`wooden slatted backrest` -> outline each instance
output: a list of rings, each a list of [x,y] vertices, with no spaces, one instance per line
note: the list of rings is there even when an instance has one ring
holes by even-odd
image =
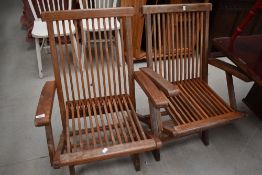
[[[99,8],[116,8],[117,4],[117,1],[119,0],[79,0],[80,8],[83,9]]]
[[[41,13],[49,11],[54,11],[67,10],[71,10],[72,4],[72,0],[28,0],[29,5],[33,15],[35,19],[39,19],[41,14]]]
[[[51,54],[61,112],[61,116],[65,117],[65,103],[69,102],[76,104],[92,98],[97,99],[103,97],[113,97],[116,95],[126,94],[130,96],[134,104],[134,91],[133,68],[132,48],[131,29],[131,18],[133,14],[133,8],[126,8],[103,9],[89,10],[77,10],[42,13],[42,19],[47,22],[48,32],[49,37]],[[106,18],[112,18],[109,22],[109,31],[102,31],[106,24],[105,22]],[[98,24],[98,30],[95,29],[94,24],[95,18],[104,22]],[[120,58],[119,49],[121,44],[123,56]],[[92,19],[93,25],[89,26],[87,21]],[[119,20],[121,30],[117,25]],[[61,35],[68,32],[68,36]],[[117,36],[121,37],[119,41]]]
[[[179,81],[196,78],[200,78],[207,81],[207,67],[208,41],[209,19],[209,13],[211,10],[211,4],[207,3],[199,3],[197,4],[187,4],[147,6],[143,6],[143,13],[145,14],[146,24],[147,50],[148,66],[163,76],[163,77],[171,82]]]

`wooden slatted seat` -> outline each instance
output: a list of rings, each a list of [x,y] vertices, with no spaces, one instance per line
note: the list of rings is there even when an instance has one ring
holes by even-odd
[[[95,148],[105,148],[114,147],[115,145],[132,143],[139,142],[152,143],[147,145],[149,149],[154,148],[156,143],[153,141],[147,142],[147,138],[148,139],[143,130],[136,115],[133,105],[129,96],[121,95],[123,96],[115,96],[114,98],[106,97],[108,98],[95,99],[84,101],[77,104],[70,103],[66,106],[67,116],[67,121],[69,124],[66,131],[67,135],[66,141],[68,146],[68,151],[76,152],[80,150],[91,150]],[[83,116],[83,119],[80,118]]]
[[[163,123],[163,129],[168,132],[172,133],[174,136],[181,135],[208,129],[208,128],[229,122],[236,119],[240,118],[244,115],[234,110],[221,99],[205,82],[198,79],[191,80],[187,80],[180,82],[175,83],[181,91],[178,96],[169,97],[170,102],[167,109],[168,113],[172,116],[177,116],[172,118],[172,122],[168,121]]]
[[[76,165],[125,156],[131,156],[136,170],[140,169],[139,153],[152,150],[157,160],[159,161],[158,150],[161,146],[161,142],[154,133],[144,132],[136,113],[135,89],[133,76],[134,70],[132,53],[131,26],[131,18],[134,12],[133,8],[116,8],[112,9],[81,10],[54,12],[43,13],[42,18],[47,24],[55,81],[47,82],[42,91],[36,114],[35,123],[36,126],[45,126],[49,153],[51,165],[55,168],[59,168],[63,166],[69,166],[70,174],[75,174],[74,166]],[[58,96],[62,124],[63,130],[57,147],[55,147],[52,129],[51,117],[54,97],[56,92]],[[147,87],[147,93],[155,92],[160,95],[155,95],[152,101],[156,101],[155,105],[161,104],[167,101],[159,89],[151,82],[154,86]],[[89,28],[85,21],[97,19],[103,22],[98,24],[97,28]],[[70,21],[69,26],[69,36],[63,36],[60,31],[64,31],[66,21]],[[109,30],[102,30],[106,25],[106,18],[113,19],[114,23],[110,23]],[[55,24],[61,23],[57,29],[54,33]],[[72,40],[77,40],[74,45],[69,46]],[[117,20],[122,27],[117,28]],[[74,26],[76,32],[71,32]],[[78,54],[83,59],[78,59]]]
[[[160,139],[164,141],[183,136],[195,133],[200,133],[202,140],[206,145],[209,143],[207,130],[214,127],[234,121],[243,117],[243,113],[236,111],[232,104],[230,106],[223,101],[208,85],[208,42],[209,20],[209,13],[212,7],[210,3],[201,3],[197,4],[183,4],[171,5],[149,6],[144,6],[143,11],[146,21],[147,51],[147,68],[139,69],[159,87],[165,94],[168,99],[168,104],[157,108],[151,107],[151,114],[153,110],[158,117],[158,124]],[[152,127],[149,122],[151,115],[140,117],[140,120],[148,124]]]

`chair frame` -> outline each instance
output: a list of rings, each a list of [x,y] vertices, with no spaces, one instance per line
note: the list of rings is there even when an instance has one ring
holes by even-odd
[[[65,4],[64,0],[62,0],[60,3],[60,0],[53,1],[49,0],[41,0],[43,1],[37,0],[28,0],[29,5],[31,10],[34,17],[34,21],[42,21],[41,17],[39,17],[38,12],[41,16],[41,13],[48,11],[55,11],[66,10],[65,8]],[[47,37],[41,38],[43,37],[37,36],[33,36],[35,39],[36,54],[37,58],[38,72],[40,78],[43,78],[43,73],[42,58],[41,54],[42,50],[47,42]],[[72,8],[72,0],[68,0],[68,10],[71,10]],[[37,11],[35,8],[33,1],[36,1]],[[40,41],[42,38],[42,43],[40,46]],[[58,5],[52,4],[54,3],[58,3]],[[62,1],[62,7],[60,4]],[[74,41],[74,44],[76,44],[76,41]],[[44,6],[43,4],[44,2]],[[44,22],[43,23],[44,25]]]
[[[69,103],[80,104],[82,99],[79,98],[72,101],[68,100],[64,95],[63,84],[62,79],[65,72],[61,71],[61,76],[60,74],[61,66],[58,62],[58,58],[63,57],[57,50],[62,50],[61,47],[56,47],[57,43],[55,39],[53,27],[53,21],[75,20],[81,23],[82,19],[97,18],[108,18],[112,17],[117,18],[122,18],[124,29],[120,30],[126,35],[121,37],[121,41],[125,43],[125,60],[123,63],[127,64],[127,68],[128,77],[125,84],[129,85],[128,94],[122,94],[118,95],[102,96],[86,99],[88,103],[93,103],[91,100],[98,103],[102,100],[106,99],[110,101],[119,98],[115,96],[127,96],[130,104],[125,106],[126,111],[130,110],[133,116],[137,115],[135,112],[136,107],[135,96],[135,81],[134,77],[136,73],[141,75],[141,72],[134,72],[132,52],[131,25],[131,18],[134,13],[133,7],[125,7],[127,8],[110,9],[80,10],[42,13],[42,19],[47,22],[47,25],[49,34],[50,48],[53,65],[55,80],[47,82],[43,88],[39,101],[36,113],[35,122],[35,126],[40,127],[45,127],[48,148],[51,165],[55,168],[59,168],[63,166],[69,166],[70,175],[75,175],[75,165],[113,158],[131,155],[136,170],[140,170],[139,152],[140,153],[148,151],[152,151],[155,156],[156,160],[160,160],[159,149],[161,147],[162,143],[154,133],[158,133],[157,128],[152,132],[144,132],[139,122],[138,118],[133,117],[137,125],[135,128],[132,124],[134,132],[138,129],[141,136],[141,140],[137,141],[118,143],[108,147],[108,152],[102,147],[96,147],[93,149],[84,150],[81,146],[81,150],[72,151],[76,145],[74,141],[71,143],[70,137],[71,133],[69,129],[69,120],[79,119],[80,122],[81,115],[85,118],[84,112],[80,114],[79,108],[76,108],[77,112],[72,109],[71,115],[66,105]],[[55,146],[51,119],[54,97],[57,92],[63,131],[62,131],[59,142],[57,146]],[[164,95],[154,84],[149,78],[142,74],[143,82],[149,82],[143,86],[147,94],[151,94],[151,101],[154,107],[158,107],[167,102],[167,100]],[[74,68],[76,71],[76,63],[75,53],[73,53]],[[82,59],[79,59],[80,67],[80,73],[84,73],[81,64]],[[94,112],[87,115],[90,117],[96,114],[96,108],[93,107]],[[78,42],[76,51],[80,52],[80,45]],[[58,45],[61,45],[61,39],[58,35]],[[105,113],[108,114],[107,110],[107,106],[104,107]],[[77,41],[79,41],[78,32],[76,32]],[[73,140],[75,130],[73,125]],[[76,84],[83,83],[83,79]],[[82,133],[81,126],[78,133]],[[88,39],[89,44],[86,46],[90,47],[90,40]],[[118,107],[118,105],[115,106],[117,113]],[[95,55],[96,60],[98,60],[96,53]],[[151,123],[156,123],[154,119]],[[92,131],[94,126],[90,126]],[[72,38],[72,32],[69,38]],[[77,116],[74,119],[75,112]],[[80,28],[83,32],[83,27]],[[136,137],[139,137],[136,132]],[[71,84],[72,86],[72,80],[70,80]],[[82,104],[86,102],[83,100]],[[81,138],[80,140],[80,147],[81,145]],[[124,132],[123,128],[120,129]],[[64,64],[62,60],[62,66]],[[85,71],[87,74],[88,70]],[[128,119],[132,121],[133,119]]]
[[[247,74],[238,67],[234,65],[228,63],[217,59],[216,58],[212,58],[210,59],[209,60],[209,64],[222,70],[226,73],[226,78],[230,103],[232,108],[237,109],[237,105],[235,97],[235,93],[233,80],[233,76],[234,76],[240,79],[245,82],[249,82],[254,81]],[[233,33],[230,39],[228,50],[234,50],[234,44],[237,38],[241,33],[248,25],[252,20],[257,12],[262,9],[262,3],[260,0],[256,0],[254,4],[250,9],[248,13],[243,19],[237,27]],[[220,38],[216,38],[214,39],[213,40],[214,46],[218,48],[220,51],[220,48],[216,46],[219,39]]]
[[[208,46],[209,24],[209,13],[212,7],[210,3],[197,3],[195,4],[186,4],[166,5],[152,6],[148,5],[143,7],[143,12],[145,16],[146,30],[147,38],[146,36],[147,60],[147,68],[141,68],[140,70],[150,78],[158,87],[161,91],[165,93],[166,97],[170,99],[169,104],[176,103],[173,97],[177,99],[183,99],[178,101],[176,105],[179,110],[187,116],[191,116],[189,109],[182,105],[188,103],[186,98],[176,97],[182,92],[177,84],[185,80],[198,79],[207,85],[208,83]],[[204,27],[201,31],[203,38],[200,38],[201,46],[197,45],[193,46],[190,48],[180,48],[176,46],[175,50],[170,52],[163,45],[163,52],[159,51],[160,54],[158,56],[155,49],[153,49],[153,44],[161,48],[161,41],[154,43],[156,36],[152,33],[153,29],[158,30],[155,26],[152,25],[152,21],[162,21],[161,24],[165,25],[163,21],[166,20],[158,16],[153,19],[152,15],[158,15],[172,13],[183,13],[185,12],[190,13],[197,12],[201,12],[203,16],[203,20],[200,24]],[[170,112],[169,105],[163,107],[167,110],[160,113],[160,108],[154,109],[154,113],[150,107],[151,114],[156,113],[158,124],[159,137],[164,142],[180,137],[196,133],[200,133],[201,139],[205,145],[209,145],[208,130],[209,128],[227,123],[243,117],[245,114],[234,111],[234,109],[229,107],[226,103],[213,92],[208,92],[214,96],[230,110],[231,114],[220,115],[217,119],[206,120],[203,125],[199,123],[195,125],[190,123],[184,127],[177,127],[179,132],[176,132],[176,127],[173,129],[167,127],[163,128],[162,116],[170,116],[172,120],[175,120],[175,113]],[[166,70],[170,71],[164,63],[164,71],[154,72],[158,69],[155,66],[158,61],[162,59],[174,59],[175,51],[182,53],[175,59],[180,59],[180,70],[184,68],[187,63],[184,62],[183,67],[181,63],[183,59],[182,54],[188,54],[193,50],[192,52],[196,52],[193,48],[199,49],[198,53],[202,56],[198,70],[199,74],[192,75],[185,74],[191,69],[184,69],[184,76],[181,71],[176,77],[173,73],[173,80],[171,80],[171,76],[166,73]],[[149,120],[152,115],[140,116],[140,120],[147,124],[151,127]],[[186,31],[188,26],[183,24],[183,27],[180,27],[180,32]],[[181,39],[181,46],[186,44],[182,42],[191,37]],[[174,53],[173,58],[171,58],[170,53]],[[179,71],[173,67],[173,71]],[[174,24],[172,21],[172,24],[166,24],[170,26]],[[194,43],[191,38],[191,44],[195,44]],[[162,32],[168,33],[164,29]],[[191,59],[196,59],[193,55]],[[186,93],[184,89],[182,93]],[[190,102],[191,105],[195,103]],[[170,123],[169,120],[166,124]],[[182,21],[182,16],[181,19],[177,18]],[[158,31],[158,34],[162,33]],[[182,87],[181,83],[179,87]],[[211,88],[207,87],[205,88],[209,89]],[[195,109],[190,110],[196,111]],[[185,18],[190,21],[190,19]],[[181,115],[177,113],[176,115]],[[194,70],[192,70],[193,74]],[[192,120],[196,119],[189,119]]]

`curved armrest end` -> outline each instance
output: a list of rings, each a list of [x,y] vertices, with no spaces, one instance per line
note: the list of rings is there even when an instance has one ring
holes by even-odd
[[[168,99],[163,92],[159,89],[158,88],[151,79],[142,72],[141,71],[137,71],[135,72],[134,73],[134,77],[135,79],[141,87],[145,93],[148,97],[151,102],[152,102],[154,106],[158,108],[165,107],[167,106],[169,101]]]
[[[46,82],[42,90],[39,100],[34,121],[36,127],[45,126],[49,124],[50,124],[54,98],[56,89],[56,86],[55,81],[49,81],[47,82]]]
[[[178,87],[162,77],[162,76],[151,69],[146,67],[144,68],[140,68],[140,70],[144,73],[159,87],[166,95],[170,97],[173,96],[177,96],[180,92],[179,88]]]

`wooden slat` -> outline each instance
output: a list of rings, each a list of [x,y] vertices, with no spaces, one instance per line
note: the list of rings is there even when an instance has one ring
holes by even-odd
[[[113,145],[117,144],[116,143],[115,135],[112,128],[111,124],[110,117],[107,110],[107,106],[108,105],[104,104],[108,102],[106,100],[102,102],[104,111],[105,111],[106,121],[107,119],[107,124],[109,128],[110,134]]]
[[[154,61],[153,59],[154,68],[153,70],[157,72],[157,31],[156,24],[157,26],[156,22],[157,24],[156,20],[156,16],[154,13],[153,18],[153,28],[154,42]],[[150,51],[151,50],[147,51],[150,52]],[[150,59],[150,57],[147,58]],[[149,64],[150,66],[150,63]]]
[[[179,54],[178,50],[179,46],[179,39],[178,24],[178,15],[179,14],[175,13],[175,28],[176,28],[175,32],[176,40],[175,38],[176,51],[177,55],[176,53],[176,81],[179,81],[179,71],[180,73],[179,66],[179,61],[178,57],[179,59]]]
[[[113,121],[114,129],[116,133],[119,145],[120,144],[124,143],[123,142],[121,137],[120,134],[118,125],[115,114],[114,113],[112,106],[112,103],[110,99],[107,100],[109,101],[107,101],[109,105],[109,109],[112,120]]]
[[[181,119],[184,123],[189,123],[193,121],[191,118],[190,114],[189,116],[188,114],[184,109],[183,111],[183,106],[179,103],[181,102],[176,99],[178,98],[172,97],[174,98],[170,98],[170,100],[174,107],[177,113],[178,111],[179,115],[180,113]]]
[[[69,119],[69,110],[70,110],[68,106],[66,108],[66,137],[67,147],[67,151],[68,153],[71,152],[70,136],[70,132]]]
[[[188,44],[188,50],[191,51],[192,49],[192,36],[191,29],[192,31],[191,21],[192,21],[191,17],[192,13],[188,13],[187,26],[188,24],[188,40],[187,38]],[[188,79],[191,79],[192,78],[191,74],[192,70],[192,61],[193,57],[191,53],[188,53],[188,69],[187,76],[188,74]]]
[[[99,97],[102,97],[101,84],[100,70],[99,67],[100,67],[99,62],[98,54],[97,43],[95,27],[95,20],[96,19],[92,18],[92,29],[94,30],[92,30],[94,45],[94,52],[95,58],[96,74],[97,72],[96,77],[96,81],[98,85],[98,91]],[[99,18],[97,18],[97,22],[99,23]]]
[[[122,94],[122,84],[123,82],[122,81],[121,74],[120,65],[121,67],[120,62],[120,58],[121,60],[119,51],[118,47],[119,48],[121,47],[121,43],[119,43],[119,39],[118,36],[120,36],[119,29],[118,31],[117,24],[117,20],[118,22],[117,18],[112,18],[114,19],[114,23],[112,24],[114,27],[114,35],[115,40],[114,42],[117,49],[116,48],[116,63],[118,76],[116,77],[118,77],[117,81],[118,81],[119,94]]]
[[[184,48],[183,45],[183,21],[182,14],[184,13],[179,13],[178,16],[178,20],[179,28],[178,26],[179,36],[179,42],[180,52],[179,56],[180,54],[179,60],[180,58],[179,62],[180,62],[179,66],[180,76],[180,81],[184,80],[183,79],[183,59],[184,61],[183,56],[183,52],[182,48]]]
[[[75,152],[77,153],[65,154],[61,155],[60,160],[60,165],[63,166],[74,164],[75,165],[93,162],[99,160],[103,160],[107,159],[112,158],[131,155],[137,153],[153,150],[156,146],[156,142],[152,139],[147,139],[149,140],[135,142],[119,145],[108,147],[108,151],[106,154],[101,151],[105,148],[99,148],[90,150]]]
[[[228,104],[224,102],[224,100],[213,91],[207,84],[203,83],[199,83],[203,88],[207,90],[207,93],[208,91],[210,95],[214,97],[214,99],[217,99],[215,100],[221,103],[221,105],[222,105],[225,107],[223,108],[229,111],[233,111],[233,110]]]
[[[132,33],[131,29],[132,27],[131,23],[132,21],[131,17],[126,17],[125,20],[125,26],[122,26],[127,30],[125,36],[126,41],[130,41],[128,42],[126,42],[126,58],[128,67],[128,71],[129,87],[129,95],[131,98],[132,103],[134,107],[136,107],[135,92],[134,72],[133,57],[132,51],[133,51],[132,43],[132,39],[131,35]]]
[[[188,55],[185,51],[187,47],[188,49],[187,37],[188,39],[187,31],[187,27],[186,23],[188,19],[187,18],[187,13],[183,13],[182,17],[183,21],[183,29],[184,27],[183,36],[183,42],[184,54],[183,52],[184,57],[184,61],[183,65],[184,63],[184,69],[183,67],[184,73],[184,80],[188,79],[187,74],[188,76],[187,71],[188,73],[187,68],[187,63]]]
[[[99,113],[99,117],[102,125],[104,138],[106,145],[107,146],[109,146],[109,142],[106,126],[106,122],[105,124],[104,117],[102,112],[102,108],[100,102],[101,101],[98,101]],[[110,126],[110,123],[109,124]]]
[[[73,135],[72,142],[73,146],[72,151],[74,152],[78,151],[76,150],[77,148],[76,134],[75,119],[75,114],[73,114],[72,117],[71,124],[72,122],[72,127]],[[70,107],[71,113],[74,109],[74,107],[72,104]],[[70,140],[69,141],[70,143]]]
[[[196,71],[195,76],[197,79],[199,76],[199,66],[200,68],[199,63],[199,55],[200,57],[199,52],[199,34],[200,28],[199,24],[200,26],[199,17],[199,12],[196,12],[196,29],[195,33],[196,37],[196,45],[195,43],[196,47],[195,45],[196,49],[196,69],[195,67]]]
[[[124,83],[123,81],[124,85],[124,93],[126,94],[128,93],[127,88],[128,87],[127,82],[128,84],[127,79],[127,74],[129,74],[125,71],[127,70],[126,65],[125,53],[125,49],[124,34],[124,30],[123,28],[125,27],[121,27],[120,32],[121,41],[122,55],[122,66],[123,70],[122,68]],[[120,25],[123,26],[124,20],[122,19],[120,19]]]
[[[197,82],[199,83],[195,83],[196,87],[198,87],[199,91],[202,91],[210,102],[213,104],[220,113],[224,113],[232,111],[228,105],[222,100],[222,101],[215,97],[215,92],[213,91],[209,91],[205,90],[208,88],[205,88],[204,83]],[[202,86],[200,85],[201,83],[202,85]],[[208,86],[207,84],[206,86]]]
[[[112,75],[113,80],[114,94],[117,94],[117,89],[116,76],[114,56],[116,55],[114,55],[113,40],[113,35],[112,31],[113,33],[112,29],[113,31],[112,27],[113,25],[111,21],[112,18],[108,18],[109,20],[109,32],[110,46],[111,62]]]
[[[105,55],[106,59],[105,63],[107,67],[107,74],[109,91],[109,95],[111,98],[112,94],[112,90],[111,79],[110,62],[109,50],[108,41],[108,34],[106,33],[108,33],[105,29],[104,31],[105,47],[105,53],[106,51]],[[103,25],[106,26],[106,18],[103,18]]]
[[[68,45],[70,42],[70,41],[67,36],[65,38],[64,36],[65,54],[65,59],[67,63],[67,67],[69,76],[70,88],[68,91],[71,90],[71,99],[74,100],[75,100],[75,94],[74,90],[73,81],[72,74],[73,70],[71,70],[69,51],[69,49]],[[66,33],[65,22],[66,21],[62,21],[63,31],[63,33]]]
[[[62,65],[61,66],[62,68],[63,78],[66,94],[66,98],[68,102],[69,100],[69,95],[67,81],[67,76],[65,66],[65,57],[63,51],[62,45],[62,41],[60,31],[64,31],[59,28],[61,27],[57,27],[57,36],[59,44],[59,52],[61,60]],[[56,26],[59,26],[59,22],[57,20],[56,22]],[[63,27],[61,28],[64,28],[64,22],[62,23]]]
[[[42,13],[41,18],[43,21],[47,21],[66,20],[72,20],[79,19],[103,17],[116,17],[129,16],[133,16],[134,12],[134,9],[131,7],[123,7],[121,8],[114,8],[100,9],[82,10],[68,10],[56,12],[48,12]]]
[[[130,96],[127,96],[127,100],[126,98],[124,98],[124,102],[125,100],[129,101],[126,103],[129,103],[130,109],[132,116],[133,119],[143,140],[146,140],[147,139],[143,129],[138,119],[137,115],[135,111],[135,109],[133,105],[133,103]]]
[[[90,81],[88,63],[87,55],[86,51],[85,46],[87,42],[88,41],[85,41],[87,38],[86,34],[83,28],[84,27],[83,20],[81,20],[80,23],[81,34],[81,38],[83,39],[85,43],[84,42],[82,50],[83,51],[82,55],[83,53],[82,57],[84,57],[84,66],[86,78],[87,88],[88,94],[88,98],[92,98],[91,94]]]
[[[200,54],[199,52],[200,56],[200,72],[201,70],[200,75],[200,77],[203,81],[203,74],[202,72],[204,68],[203,63],[204,65],[203,60],[203,49],[204,45],[203,47],[204,42],[203,44],[204,32],[204,28],[203,30],[204,26],[203,27],[204,23],[204,17],[203,12],[200,12]],[[208,44],[207,42],[206,44]]]
[[[120,42],[121,46],[122,58],[121,62],[122,60],[122,65],[123,69],[122,69],[124,80],[123,79],[124,83],[124,93],[126,94],[128,93],[127,89],[128,85],[127,76],[126,70],[127,71],[126,65],[127,61],[126,63],[125,52],[125,48],[126,44],[125,46],[124,33],[124,20],[122,19],[120,19],[120,30],[121,44]]]
[[[204,103],[206,107],[210,109],[210,111],[211,111],[217,115],[221,114],[221,111],[219,111],[219,106],[214,102],[212,98],[210,100],[209,96],[207,96],[205,91],[203,91],[199,88],[195,87],[196,86],[195,83],[194,83],[190,80],[189,80],[187,85],[192,91],[196,93],[198,97],[201,97],[198,99],[202,99],[203,101],[203,105]]]
[[[196,131],[209,128],[213,126],[217,126],[219,125],[228,123],[240,118],[241,118],[245,115],[242,114],[244,113],[233,112],[229,113],[221,115],[204,120],[202,120],[195,122],[184,125],[177,126],[174,128],[177,133],[181,134],[187,132],[192,132],[192,131],[196,132]]]
[[[176,109],[176,108],[172,102],[170,102],[168,107],[167,109],[171,115],[170,116],[171,120],[172,120],[176,123],[181,124],[185,124],[186,122],[185,123],[184,118]]]
[[[162,34],[160,17],[161,17],[161,14],[157,14],[157,18],[158,34],[158,45],[159,55],[163,54],[162,53],[162,36],[161,36]],[[162,64],[162,57],[159,57],[159,71],[158,73],[163,76],[162,67],[163,67]]]
[[[80,116],[80,110],[81,110],[80,106],[77,105],[76,107],[77,111],[77,117],[78,127],[77,128],[79,129],[77,129],[79,132],[78,137],[79,135],[80,148],[83,149],[82,133],[81,121]]]
[[[193,47],[192,52],[192,78],[197,78],[195,75],[195,69],[196,71],[195,65],[196,60],[195,62],[196,57],[195,52],[195,51],[194,47],[195,49],[195,41],[196,43],[195,38],[195,12],[193,12],[192,17],[192,49]]]
[[[177,4],[159,5],[158,6],[152,5],[148,5],[143,7],[143,13],[146,14],[163,13],[178,12],[182,12],[186,10],[187,12],[194,11],[211,11],[212,9],[212,5],[209,3],[196,3],[194,4]]]
[[[201,107],[209,116],[216,115],[216,114],[211,107],[211,105],[210,107],[208,103],[207,105],[207,102],[200,96],[201,95],[197,93],[192,87],[187,85],[188,86],[183,86],[192,97]]]
[[[170,24],[170,14],[165,15],[167,16],[167,21],[166,23],[167,27],[166,31],[167,29],[167,46],[168,52],[167,50],[168,56],[168,62],[167,66],[169,67],[167,67],[168,81],[172,82],[170,81],[172,81],[171,75],[171,71],[172,73],[173,71],[171,68],[171,58],[170,60],[171,56],[171,40],[170,27],[171,29]]]
[[[133,115],[130,111],[129,107],[128,102],[127,102],[125,97],[122,97],[122,98],[124,105],[126,111],[128,116],[128,120],[130,120],[131,124],[132,127],[135,134],[136,140],[136,141],[140,141],[141,139],[141,138],[138,131],[132,116]]]
[[[79,78],[77,67],[77,61],[78,57],[76,51],[77,53],[77,45],[74,44],[79,41],[76,41],[72,28],[73,26],[71,22],[69,22],[69,29],[70,35],[69,33],[70,40],[72,44],[71,45],[71,49],[73,61],[73,69],[74,75],[71,75],[75,77],[75,81],[76,82],[72,83],[76,85],[77,97],[79,99],[81,98],[80,95]]]
[[[120,130],[123,136],[125,144],[126,142],[127,144],[128,140],[125,130],[123,123],[124,123],[122,119],[122,115],[121,117],[118,107],[118,105],[116,105],[116,103],[115,99],[112,99],[113,106],[115,109],[116,113],[116,117],[118,122],[116,122],[120,125],[120,129],[122,130]]]
[[[128,121],[127,116],[125,113],[125,112],[122,102],[120,98],[117,98],[118,102],[119,102],[121,111],[125,124],[126,127],[128,131],[129,136],[132,142],[134,142],[134,137],[132,132],[131,129],[130,125]]]
[[[165,79],[167,79],[167,71],[166,64],[167,66],[166,61],[166,46],[167,48],[166,43],[167,38],[166,34],[166,30],[165,25],[166,25],[165,18],[165,14],[161,14],[162,18],[161,17],[162,27],[162,33],[160,33],[164,36],[162,36],[163,50],[163,72],[164,70],[163,74],[162,74]]]
[[[181,94],[182,98],[187,99],[187,101],[194,109],[199,115],[201,117],[198,119],[208,118],[208,116],[199,105],[197,101],[195,101],[192,97],[186,90],[183,86],[179,85],[178,85],[182,92]]]
[[[86,138],[85,136],[86,143],[85,146],[86,144],[88,149],[90,147],[89,138],[89,134],[87,122],[87,118],[86,115],[87,117],[86,111],[86,107],[84,103],[83,102],[81,106],[82,108],[84,119],[83,118],[84,122],[84,127]]]
[[[171,41],[172,57],[172,82],[176,81],[175,61],[175,52],[174,54],[175,46],[175,33],[174,35],[175,30],[174,15],[174,13],[171,13]],[[177,50],[176,51],[177,53]]]
[[[85,100],[86,98],[86,90],[85,85],[83,72],[84,70],[83,71],[83,66],[81,66],[85,63],[82,63],[81,55],[82,53],[81,54],[82,50],[81,52],[82,49],[79,43],[80,37],[79,30],[78,28],[79,24],[76,20],[75,23],[74,22],[76,37],[74,38],[76,41],[76,48],[77,46],[76,52],[75,50],[77,56],[78,62],[79,63],[77,63],[80,70],[79,73],[80,71],[80,78],[78,78],[82,81],[81,82],[79,86],[83,87],[82,88],[82,98],[83,96]],[[74,43],[74,41],[71,41],[71,43]]]
[[[100,129],[100,125],[98,121],[98,117],[99,117],[96,111],[96,107],[93,101],[91,101],[91,104],[92,110],[94,114],[95,123],[97,131],[97,133],[96,131],[99,142],[100,146],[103,146],[103,143]],[[96,138],[96,135],[93,136]]]
[[[89,103],[87,103],[88,114],[89,122],[91,130],[91,136],[92,144],[93,148],[96,148],[97,144],[96,141],[94,128],[93,123],[93,118],[91,112],[91,104]]]

